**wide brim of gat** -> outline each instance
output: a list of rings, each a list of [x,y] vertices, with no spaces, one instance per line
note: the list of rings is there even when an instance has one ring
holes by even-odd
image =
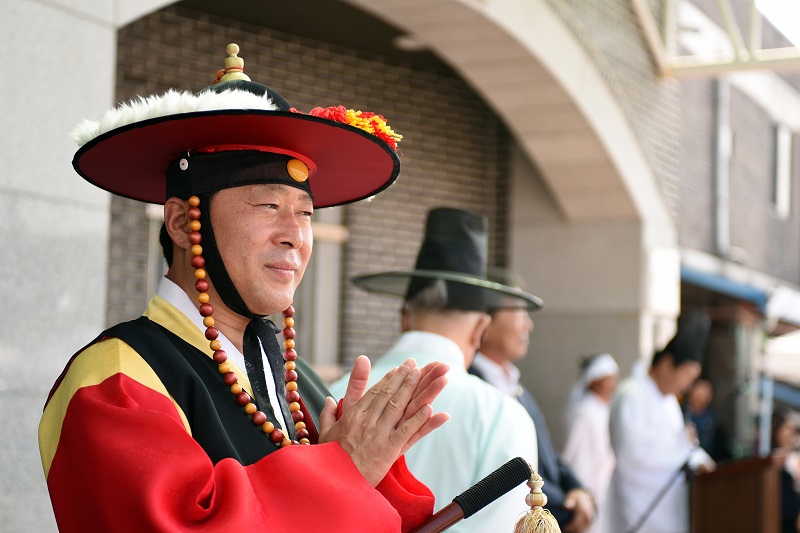
[[[507,305],[501,305],[499,302],[512,298],[517,303],[522,303],[531,312],[542,308],[544,304],[540,298],[522,290],[484,279],[456,272],[425,270],[415,270],[411,271],[393,271],[359,275],[350,279],[353,283],[367,292],[405,298],[412,279],[440,280],[457,283],[485,290],[484,301],[489,302],[488,308],[512,307]],[[498,305],[492,305],[491,302],[498,302]]]
[[[222,145],[244,145],[271,148],[282,153],[295,154],[308,159],[316,166],[316,173],[308,179],[316,207],[327,207],[351,203],[371,197],[391,185],[397,178],[400,168],[398,156],[388,144],[366,131],[327,119],[291,112],[246,109],[242,110],[217,110],[175,114],[136,122],[111,130],[89,141],[78,150],[73,160],[73,167],[87,181],[117,195],[150,203],[163,204],[166,200],[166,167],[186,151]]]

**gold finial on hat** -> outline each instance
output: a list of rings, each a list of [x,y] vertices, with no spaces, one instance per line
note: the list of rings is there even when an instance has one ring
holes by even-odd
[[[243,72],[244,60],[237,55],[240,49],[238,45],[234,43],[230,43],[226,48],[228,56],[224,61],[224,68],[217,72],[217,77],[214,83],[240,80],[250,81],[250,78]]]

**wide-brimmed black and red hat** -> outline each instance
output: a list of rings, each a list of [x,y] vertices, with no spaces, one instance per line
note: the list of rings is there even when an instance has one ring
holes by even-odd
[[[392,130],[381,115],[348,109],[343,106],[313,109],[307,114],[296,111],[277,91],[249,79],[243,72],[243,60],[237,56],[240,47],[232,43],[227,49],[226,68],[218,72],[218,82],[197,93],[170,90],[163,94],[138,98],[108,111],[99,122],[83,121],[71,134],[81,147],[73,159],[73,167],[86,180],[115,194],[147,202],[163,204],[171,195],[183,198],[235,186],[257,183],[283,183],[307,190],[312,195],[315,207],[326,207],[350,203],[373,196],[393,183],[399,174],[400,165],[396,150],[401,137]]]

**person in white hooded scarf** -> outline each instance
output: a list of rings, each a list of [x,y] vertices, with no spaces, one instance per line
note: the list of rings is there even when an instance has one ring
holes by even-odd
[[[609,425],[610,403],[619,382],[619,367],[614,358],[608,353],[601,353],[584,358],[581,363],[581,376],[573,387],[566,412],[565,425],[568,429],[568,437],[561,456],[587,488],[593,491],[598,509],[602,508],[616,462],[609,435]],[[599,531],[597,523],[587,531],[594,533]]]

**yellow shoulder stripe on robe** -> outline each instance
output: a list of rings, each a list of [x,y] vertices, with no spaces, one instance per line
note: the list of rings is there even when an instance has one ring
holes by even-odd
[[[49,469],[56,451],[66,410],[73,396],[80,388],[99,384],[108,378],[119,373],[123,373],[145,386],[169,398],[177,410],[187,432],[191,435],[191,429],[185,414],[166,389],[150,366],[127,344],[117,339],[107,339],[89,347],[76,357],[47,406],[39,426],[39,438],[40,450],[45,476],[49,473]],[[148,304],[145,316],[167,328],[210,357],[212,352],[204,335],[191,320],[176,308],[158,296],[154,296]],[[249,380],[244,372],[231,362],[231,366],[244,390],[251,391]]]
[[[158,323],[178,336],[211,358],[213,353],[209,346],[209,342],[202,331],[183,313],[165,300],[158,296],[153,296],[148,305],[144,315],[154,322]],[[238,383],[247,391],[251,393],[252,389],[247,374],[229,359],[228,361],[238,378]]]
[[[90,346],[75,358],[60,385],[48,403],[39,426],[39,445],[45,476],[47,476],[58,445],[65,415],[71,400],[78,390],[99,384],[111,377],[121,373],[149,388],[167,397],[171,400],[182,420],[186,431],[192,433],[187,419],[181,408],[170,395],[151,367],[130,346],[118,339],[111,338]]]

